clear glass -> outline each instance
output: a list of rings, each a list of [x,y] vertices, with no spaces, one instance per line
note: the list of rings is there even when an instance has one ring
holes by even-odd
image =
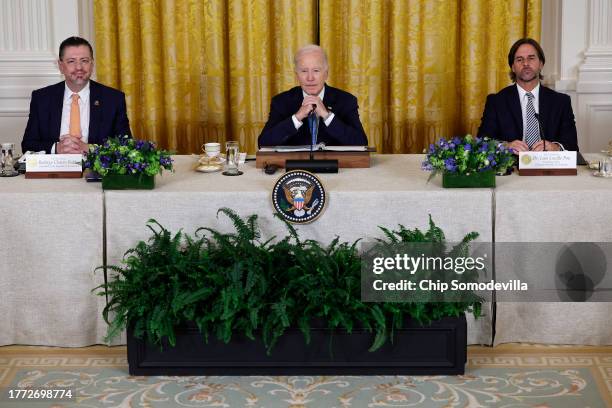
[[[14,169],[14,165],[13,154],[15,146],[14,143],[3,143],[1,146],[1,155],[0,157],[2,169],[2,176],[11,176],[17,173]]]
[[[230,175],[235,175],[239,174],[239,147],[238,142],[234,141],[227,141],[225,146],[226,148],[226,155],[225,172]]]
[[[612,176],[612,157],[609,157],[603,161],[602,166],[601,173],[605,176]]]

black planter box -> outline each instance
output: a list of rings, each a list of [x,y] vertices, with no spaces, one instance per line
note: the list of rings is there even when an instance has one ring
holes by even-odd
[[[130,375],[435,375],[449,375],[464,374],[466,360],[467,340],[466,318],[463,314],[460,318],[444,318],[428,326],[408,324],[401,331],[396,329],[393,344],[388,342],[376,352],[367,352],[375,336],[365,330],[357,329],[350,334],[343,330],[311,329],[311,343],[306,345],[302,332],[297,329],[288,330],[278,341],[269,356],[260,340],[233,338],[227,345],[211,335],[207,344],[196,327],[177,329],[177,340],[175,348],[164,343],[163,351],[158,345],[147,343],[134,337],[128,329],[128,358]]]

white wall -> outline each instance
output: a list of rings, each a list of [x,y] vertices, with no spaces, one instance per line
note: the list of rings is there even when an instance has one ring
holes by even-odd
[[[577,123],[579,145],[582,151],[595,152],[605,148],[612,139],[612,0],[543,0],[542,43],[547,58],[544,72],[547,84],[559,91],[570,95]]]
[[[20,146],[29,111],[30,97],[32,90],[61,81],[62,77],[59,72],[56,61],[60,43],[69,36],[78,35],[89,39],[93,37],[92,0],[0,0],[0,142],[13,142]]]
[[[587,152],[598,151],[605,147],[612,138],[612,0],[542,0],[543,5],[542,32],[542,42],[547,58],[544,72],[546,84],[571,96],[576,117],[581,150]],[[31,90],[62,80],[55,62],[60,42],[68,36],[79,35],[93,41],[93,0],[0,0],[0,141],[20,143],[27,119]]]

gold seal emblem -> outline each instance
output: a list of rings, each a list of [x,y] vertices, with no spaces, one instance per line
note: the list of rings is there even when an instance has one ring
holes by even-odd
[[[521,161],[524,165],[529,165],[532,161],[532,159],[530,155],[526,154],[522,156]]]

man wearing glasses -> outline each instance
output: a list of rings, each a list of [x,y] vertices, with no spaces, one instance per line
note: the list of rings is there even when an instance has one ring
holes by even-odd
[[[31,100],[29,117],[22,143],[22,151],[45,151],[49,153],[87,153],[89,144],[101,144],[108,137],[119,135],[131,135],[126,108],[125,93],[90,80],[94,67],[93,50],[88,41],[79,37],[69,37],[60,44],[58,64],[60,71],[65,77],[65,81],[33,91]]]

